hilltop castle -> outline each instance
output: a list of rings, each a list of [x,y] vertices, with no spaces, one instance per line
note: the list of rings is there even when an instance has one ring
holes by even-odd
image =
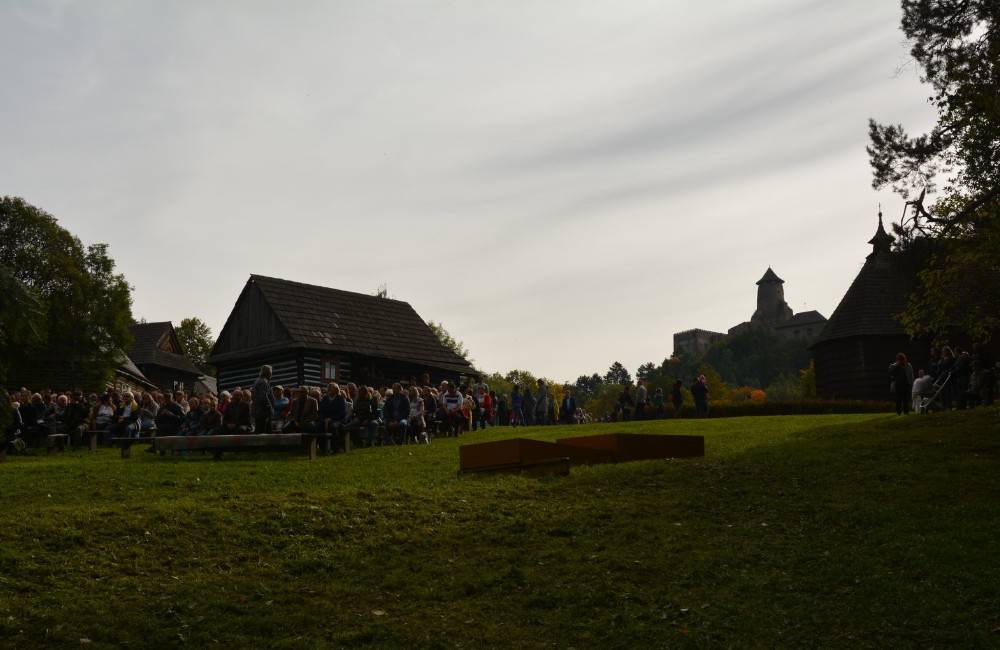
[[[750,320],[739,324],[729,329],[727,334],[697,328],[675,333],[673,337],[675,354],[701,355],[715,342],[755,327],[766,328],[786,339],[799,340],[810,343],[818,337],[827,319],[816,311],[807,311],[795,314],[785,300],[783,287],[784,281],[776,275],[769,266],[762,278],[757,283],[757,307]]]

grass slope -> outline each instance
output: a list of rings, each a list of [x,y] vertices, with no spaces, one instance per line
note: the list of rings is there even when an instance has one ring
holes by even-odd
[[[140,452],[123,462],[114,450],[12,458],[0,470],[0,645],[7,647],[99,646],[284,647],[563,647],[986,646],[1000,644],[1000,474],[997,412],[910,416],[788,416],[525,429],[517,432],[549,440],[563,435],[622,430],[705,434],[706,458],[575,468],[568,478],[536,480],[514,476],[457,477],[457,442],[439,439],[430,446],[366,450],[311,462],[298,455],[160,458]],[[463,436],[462,443],[512,435],[509,429]]]

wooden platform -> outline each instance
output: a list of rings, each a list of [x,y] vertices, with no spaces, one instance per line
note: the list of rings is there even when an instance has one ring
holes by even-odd
[[[654,459],[695,457],[704,456],[704,440],[702,436],[631,434],[616,433],[590,436],[571,437],[551,442],[517,438],[459,446],[460,473],[527,471],[531,468],[565,465],[567,474],[569,465],[586,465]]]
[[[704,437],[688,435],[666,435],[613,433],[589,436],[583,436],[559,439],[557,443],[562,446],[605,452],[611,456],[613,462],[624,462],[654,459],[700,457],[704,457]]]

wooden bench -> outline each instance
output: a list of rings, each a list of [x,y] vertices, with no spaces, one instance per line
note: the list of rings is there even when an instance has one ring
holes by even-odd
[[[101,435],[107,432],[106,431],[96,430],[86,430],[82,432],[82,436],[88,446],[89,451],[94,452],[97,450]]]
[[[296,433],[282,434],[230,434],[201,436],[159,436],[153,439],[154,449],[161,454],[171,451],[210,451],[217,460],[226,452],[253,451],[282,451],[302,449],[304,441],[303,434]]]
[[[47,454],[51,454],[53,451],[64,452],[69,442],[69,434],[50,434],[46,436],[46,448]]]
[[[115,437],[111,439],[112,444],[120,449],[122,459],[130,458],[132,445],[139,444],[150,444],[155,445],[155,436],[143,436],[141,437]],[[96,449],[96,446],[92,446],[92,449]],[[90,439],[96,439],[95,436]]]
[[[307,448],[310,460],[314,460],[318,457],[319,443],[321,441],[333,442],[336,438],[338,434],[328,432],[326,433],[304,433],[300,434],[303,442]],[[350,432],[345,430],[341,430],[340,434],[343,438],[344,452],[351,452],[351,443]]]

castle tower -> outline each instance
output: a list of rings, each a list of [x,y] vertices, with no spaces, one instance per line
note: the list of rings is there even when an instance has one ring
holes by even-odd
[[[783,287],[784,281],[775,274],[769,266],[763,277],[756,283],[758,287],[757,300],[757,308],[751,319],[751,323],[772,327],[792,319],[793,312],[784,299]]]

